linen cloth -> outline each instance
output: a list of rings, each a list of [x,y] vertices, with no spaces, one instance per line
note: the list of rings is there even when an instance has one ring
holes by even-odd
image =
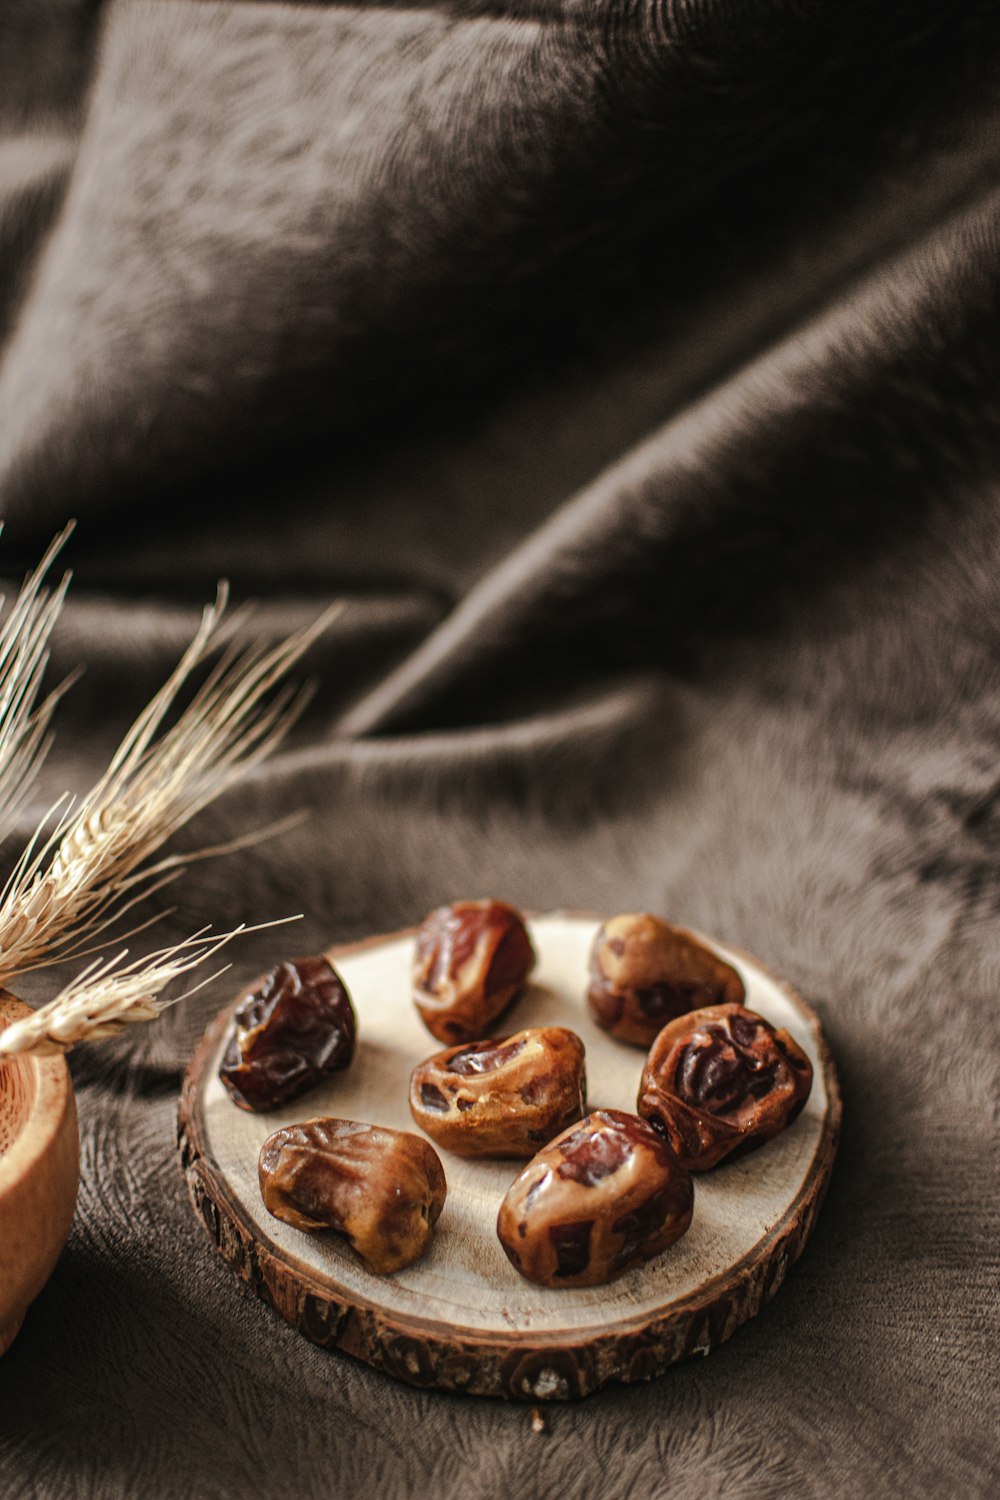
[[[277,635],[341,597],[346,608],[308,660],[320,687],[290,746],[184,835],[199,845],[304,808],[310,817],[282,839],[188,871],[163,936],[303,911],[299,928],[246,941],[226,979],[138,1034],[73,1055],[83,1134],[80,1206],[67,1251],[0,1368],[0,1492],[13,1497],[628,1496],[986,1496],[997,1482],[998,729],[1000,10],[973,0],[544,0],[281,4],[234,0],[5,0],[0,28],[0,570],[13,579],[71,515],[74,586],[54,648],[54,671],[88,667],[59,712],[59,739],[33,803],[3,850],[7,867],[51,793],[85,788],[186,643],[220,575],[258,605],[256,630]],[[190,1211],[174,1146],[175,1102],[184,1065],[213,1011],[273,959],[409,924],[442,901],[483,893],[536,909],[655,910],[759,954],[818,1008],[843,1077],[842,1150],[814,1238],[773,1304],[708,1358],[546,1413],[546,1432],[531,1432],[528,1408],[414,1390],[298,1337],[236,1283]]]

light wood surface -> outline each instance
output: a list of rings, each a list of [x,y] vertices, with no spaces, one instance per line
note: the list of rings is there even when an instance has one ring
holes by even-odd
[[[34,1058],[28,1056],[0,1063],[0,1355],[8,1348],[20,1327],[27,1308],[48,1279],[68,1235],[75,1208],[79,1175],[79,1147],[75,1101],[67,1065],[62,1057]],[[27,1006],[6,992],[0,991],[0,1026],[31,1012]]]
[[[697,1178],[694,1221],[688,1234],[662,1256],[606,1287],[551,1290],[521,1280],[504,1255],[495,1235],[496,1212],[519,1164],[465,1160],[442,1153],[450,1190],[431,1250],[422,1261],[387,1279],[366,1272],[343,1241],[332,1234],[306,1236],[269,1217],[259,1197],[256,1162],[260,1144],[278,1125],[328,1114],[414,1130],[406,1099],[412,1065],[438,1048],[415,1014],[408,989],[413,938],[409,932],[330,951],[358,1009],[360,1048],[352,1068],[285,1109],[254,1116],[235,1108],[216,1078],[236,999],[210,1028],[186,1077],[180,1112],[181,1147],[192,1199],[221,1252],[245,1280],[295,1326],[319,1343],[339,1346],[409,1381],[472,1393],[539,1399],[581,1396],[610,1380],[646,1379],[687,1354],[706,1353],[756,1312],[778,1287],[807,1239],[832,1168],[841,1108],[835,1074],[814,1014],[795,994],[749,957],[712,945],[744,975],[750,1007],[792,1032],[814,1062],[815,1084],[805,1111],[790,1130],[762,1150]],[[634,1109],[644,1052],[615,1042],[590,1022],[583,1002],[587,955],[598,919],[554,913],[529,923],[540,959],[531,985],[497,1029],[500,1034],[533,1024],[569,1026],[580,1034],[586,1046],[589,1106]]]

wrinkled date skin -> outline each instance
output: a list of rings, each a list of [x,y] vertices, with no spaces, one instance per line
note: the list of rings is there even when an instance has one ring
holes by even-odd
[[[418,929],[413,974],[413,995],[417,1010],[431,1034],[447,1045],[480,1039],[487,1034],[493,1022],[519,994],[535,964],[535,955],[521,913],[499,900],[461,901],[431,912]]]
[[[410,1109],[416,1123],[443,1149],[468,1157],[531,1158],[546,1141],[583,1117],[585,1092],[584,1045],[575,1032],[559,1027],[526,1029],[506,1039],[467,1043],[438,1053],[417,1066],[410,1077]]]
[[[432,1146],[414,1134],[342,1119],[323,1118],[279,1129],[265,1140],[259,1156],[259,1183],[264,1204],[271,1214],[296,1228],[308,1231],[330,1229],[342,1234],[369,1269],[379,1274],[393,1273],[424,1255],[445,1202],[447,1189],[443,1166]]]
[[[330,1073],[346,1068],[352,1060],[356,1039],[356,1018],[348,992],[331,964],[321,956],[279,964],[237,1010],[233,1031],[219,1070],[220,1079],[237,1105],[252,1112],[276,1108],[300,1095]]]
[[[809,1059],[786,1030],[777,1030],[764,1019],[738,1004],[703,1008],[669,1024],[660,1033],[649,1054],[641,1079],[638,1112],[663,1133],[680,1161],[692,1171],[705,1171],[736,1151],[746,1152],[764,1144],[791,1124],[803,1108],[811,1091],[813,1072]]]
[[[638,1117],[614,1109],[595,1112],[551,1142],[520,1173],[502,1203],[497,1222],[498,1237],[511,1263],[527,1279],[552,1288],[601,1285],[613,1280],[632,1267],[650,1260],[680,1238],[690,1225],[694,1200],[692,1180],[660,1135]]]
[[[666,1023],[699,1007],[723,1003],[741,1003],[745,997],[745,988],[738,972],[689,934],[650,914],[621,914],[608,920],[597,933],[590,955],[590,984],[587,997],[589,1013],[597,1025],[620,1040],[648,1048]]]

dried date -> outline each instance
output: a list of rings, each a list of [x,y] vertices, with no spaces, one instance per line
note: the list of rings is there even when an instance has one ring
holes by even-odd
[[[356,1044],[356,1018],[350,997],[338,974],[323,956],[279,964],[239,1008],[218,1075],[237,1106],[254,1112],[276,1108],[299,1096],[326,1076],[350,1065]]]
[[[379,1274],[389,1274],[411,1264],[425,1253],[446,1198],[445,1172],[434,1148],[417,1135],[348,1120],[325,1118],[279,1129],[265,1140],[259,1155],[259,1183],[264,1204],[271,1214],[296,1228],[308,1231],[328,1229],[343,1235],[368,1268]]]
[[[511,906],[496,900],[460,901],[430,913],[418,929],[413,972],[413,997],[417,1010],[431,1034],[444,1044],[455,1044],[483,1038],[496,1019],[519,994],[536,960],[522,915]]]
[[[746,993],[739,974],[689,933],[651,915],[642,913],[615,915],[598,930],[591,952],[588,1009],[596,1024],[620,1040],[648,1048],[666,1022],[700,1007],[723,1003],[741,1003]]]
[[[462,1156],[527,1158],[535,1154],[540,1146],[583,1116],[585,1091],[584,1045],[575,1033],[559,1026],[526,1029],[508,1038],[461,1044],[430,1057],[412,1070],[409,1107],[416,1123],[441,1147]]]
[[[502,1247],[516,1269],[528,1279],[548,1287],[593,1286],[610,1282],[632,1267],[652,1259],[680,1238],[690,1225],[694,1203],[692,1179],[657,1131],[636,1116],[614,1110],[601,1110],[561,1134],[529,1162],[509,1189],[498,1214],[497,1231]]]
[[[701,1009],[668,1024],[659,1034],[649,1054],[641,1080],[638,1111],[665,1136],[680,1161],[692,1171],[705,1171],[735,1152],[746,1152],[764,1144],[791,1124],[803,1108],[811,1090],[813,1072],[810,1060],[786,1030],[777,1030],[763,1018],[735,1003]]]

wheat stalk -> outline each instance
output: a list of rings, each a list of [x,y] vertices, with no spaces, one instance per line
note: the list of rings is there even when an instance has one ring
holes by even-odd
[[[195,860],[224,849],[203,849],[153,858],[174,833],[279,745],[304,705],[309,689],[294,689],[282,681],[338,610],[336,605],[311,625],[271,647],[256,644],[242,650],[230,639],[247,614],[239,612],[223,622],[229,593],[221,584],[215,603],[204,610],[197,633],[173,672],[125,735],[104,775],[78,805],[61,798],[37,827],[0,893],[0,987],[26,971],[94,952],[93,938]],[[127,961],[127,949],[108,960],[97,958],[46,1007],[0,1032],[0,1059],[26,1050],[62,1052],[79,1041],[113,1034],[134,1021],[150,1019],[162,1010],[161,991],[247,928],[242,926],[218,937],[205,930],[143,959]],[[66,580],[49,601],[40,596],[41,579],[54,553],[52,548],[28,584],[0,638],[0,787],[5,766],[13,799],[25,795],[17,775],[33,774],[44,747],[54,694],[37,709],[32,707],[44,666],[45,644],[65,592]],[[229,644],[185,709],[164,729],[185,684],[211,651],[227,640]],[[4,662],[11,663],[10,717],[3,718]],[[241,837],[222,848],[229,851],[255,841],[274,828]],[[11,752],[3,762],[3,723],[9,722]]]
[[[36,569],[25,578],[16,600],[0,627],[0,837],[5,833],[27,797],[51,743],[50,722],[56,704],[69,685],[71,677],[37,703],[41,684],[49,659],[48,645],[51,632],[60,614],[70,579],[68,572],[51,594],[42,585],[54,560],[73,529],[72,522],[53,540]]]
[[[0,1031],[0,1063],[21,1055],[47,1056],[66,1053],[79,1042],[104,1039],[119,1034],[132,1024],[155,1019],[166,1007],[189,997],[229,969],[228,963],[168,1002],[161,995],[168,986],[207,960],[237,936],[299,919],[294,917],[247,927],[244,923],[224,934],[213,934],[205,927],[187,939],[130,962],[126,948],[111,959],[96,959],[58,993],[51,1002]]]
[[[184,683],[219,640],[228,595],[222,587],[215,603],[205,610],[196,636],[166,683],[127,732],[108,769],[78,807],[55,805],[56,827],[46,838],[43,825],[28,843],[0,895],[0,986],[18,974],[81,954],[87,940],[162,885],[181,866],[214,850],[175,854],[150,864],[151,857],[196,813],[259,762],[281,741],[303,706],[308,690],[274,689],[327,624],[331,612],[272,648],[252,646],[240,653],[232,644],[174,725],[157,736]]]

